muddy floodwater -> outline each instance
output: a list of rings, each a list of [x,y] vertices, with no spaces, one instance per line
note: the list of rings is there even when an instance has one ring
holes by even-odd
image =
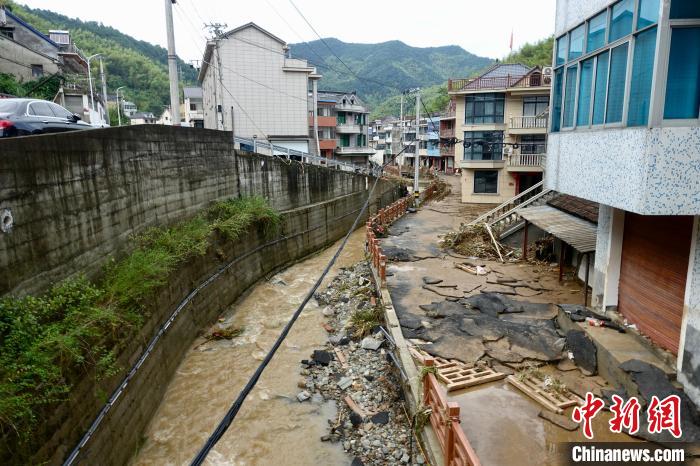
[[[209,341],[198,339],[183,360],[145,434],[144,442],[131,465],[187,465],[204,443],[265,355],[336,249],[337,244],[323,252],[287,269],[268,281],[261,281],[225,312],[222,323],[245,327],[242,335],[231,340]],[[209,455],[206,465],[308,465],[312,464],[344,465],[350,462],[340,443],[334,444],[318,440],[328,431],[327,419],[334,418],[335,406],[329,402],[309,401],[300,404],[295,397],[301,389],[296,386],[301,379],[299,362],[325,343],[328,335],[321,326],[323,316],[316,302],[312,299],[243,406],[236,419]],[[351,265],[363,259],[364,229],[353,234],[334,269]],[[331,271],[328,282],[335,274]]]

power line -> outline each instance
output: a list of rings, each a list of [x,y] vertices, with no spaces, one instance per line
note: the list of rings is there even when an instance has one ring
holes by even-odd
[[[254,387],[262,374],[287,336],[292,327],[321,284],[325,277],[333,266],[346,245],[350,236],[355,230],[358,224],[368,207],[374,191],[381,177],[379,172],[368,194],[367,198],[353,224],[344,237],[339,247],[299,306],[285,326],[268,353],[260,364],[216,428],[191,462],[191,466],[200,466],[205,460],[208,454],[225,433],[237,415],[243,403]],[[410,146],[406,147],[381,166],[382,170]]]

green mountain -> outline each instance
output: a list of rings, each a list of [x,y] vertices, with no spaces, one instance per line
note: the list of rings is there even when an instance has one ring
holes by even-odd
[[[525,44],[518,50],[505,57],[502,61],[506,63],[521,63],[530,66],[540,66],[552,64],[554,37],[550,36],[532,44],[528,43]]]
[[[164,106],[169,104],[169,82],[167,66],[167,51],[162,47],[135,39],[113,28],[93,21],[85,22],[46,10],[30,8],[7,0],[7,6],[13,13],[29,23],[42,32],[47,33],[49,29],[62,29],[69,30],[74,43],[87,55],[103,53],[107,79],[108,92],[113,92],[117,87],[125,86],[124,91],[125,98],[135,102],[140,110],[153,112],[158,115],[162,112]],[[196,81],[196,70],[180,60],[179,66],[183,83],[192,83]]]
[[[319,88],[326,90],[356,90],[359,96],[372,108],[376,108],[372,116],[389,111],[394,108],[401,90],[418,87],[425,88],[437,85],[444,85],[449,77],[468,76],[493,62],[492,59],[474,55],[457,46],[430,47],[426,48],[412,47],[400,41],[392,41],[375,44],[347,43],[334,38],[323,39],[328,47],[320,40],[290,45],[292,55],[297,58],[303,58],[316,65],[323,76]],[[434,88],[431,93],[440,94],[439,88]],[[392,96],[390,103],[383,102]]]

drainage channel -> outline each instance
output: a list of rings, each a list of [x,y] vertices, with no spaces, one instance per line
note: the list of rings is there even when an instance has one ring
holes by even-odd
[[[131,465],[174,464],[188,464],[200,448],[265,355],[279,333],[337,248],[337,244],[320,253],[281,272],[268,281],[261,281],[224,313],[218,326],[242,328],[242,334],[231,339],[212,340],[198,339],[188,351],[169,386],[160,406],[145,433],[142,445]],[[327,334],[322,325],[324,317],[316,301],[311,300],[243,407],[235,422],[208,456],[207,463],[213,465],[266,465],[271,464],[304,465],[312,464],[345,465],[351,461],[340,444],[319,441],[328,431],[328,420],[335,417],[336,407],[332,402],[316,399],[303,403],[297,401],[300,361],[327,342]],[[339,269],[356,263],[364,258],[364,230],[358,230],[352,236],[322,288],[327,285]]]

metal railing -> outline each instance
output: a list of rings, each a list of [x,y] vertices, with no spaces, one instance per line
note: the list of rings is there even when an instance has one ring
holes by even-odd
[[[546,157],[546,153],[530,154],[525,154],[521,153],[519,154],[513,154],[508,157],[508,165],[516,167],[543,167],[545,162]]]
[[[336,133],[360,133],[361,131],[360,125],[352,123],[338,123],[336,127]]]
[[[268,142],[260,141],[249,138],[235,137],[234,142],[241,145],[247,145],[246,149],[250,150],[258,154],[281,158],[290,161],[294,159],[307,164],[327,167],[337,169],[343,171],[375,176],[381,175],[381,171],[377,168],[370,169],[364,166],[360,166],[332,159],[321,157],[304,152],[272,144]]]
[[[514,206],[516,206],[538,193],[543,188],[544,182],[541,181],[514,197],[507,200],[501,204],[476,218],[468,224],[470,226],[489,221],[497,216],[510,210]]]
[[[547,128],[548,120],[548,116],[520,116],[516,117],[510,117],[510,129],[532,129]]]
[[[513,75],[499,76],[475,78],[453,79],[448,80],[448,91],[478,90],[489,89],[523,88],[534,87],[547,87],[551,86],[551,79],[536,73],[528,76],[520,75]]]

